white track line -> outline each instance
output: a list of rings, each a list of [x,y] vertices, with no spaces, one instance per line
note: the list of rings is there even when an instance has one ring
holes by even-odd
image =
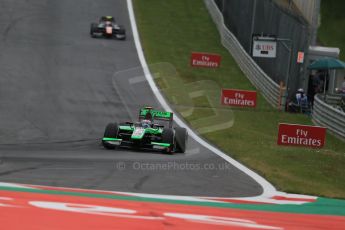
[[[194,131],[177,116],[174,116],[174,120],[179,126],[186,127],[190,136],[202,145],[222,158],[237,168],[245,173],[252,178],[263,187],[263,193],[259,197],[270,197],[274,196],[277,192],[274,186],[265,179],[253,171],[230,157],[220,150],[211,145],[198,136]],[[133,37],[137,51],[138,56],[140,60],[145,76],[151,88],[159,102],[165,110],[169,111],[173,111],[163,97],[160,92],[156,85],[150,72],[143,52],[137,28],[133,7],[132,0],[127,0],[127,4],[132,30]]]
[[[318,197],[305,195],[293,194],[289,194],[277,192],[276,196],[281,196],[282,200],[276,197],[269,197],[267,198],[262,196],[250,197],[245,198],[245,197],[238,198],[210,197],[184,196],[178,195],[162,195],[156,194],[138,193],[115,191],[100,190],[90,189],[72,188],[66,187],[57,187],[37,185],[31,185],[11,183],[4,183],[0,182],[0,190],[2,186],[3,187],[20,188],[27,189],[40,190],[63,189],[60,191],[74,192],[99,193],[109,195],[119,195],[135,197],[156,199],[175,200],[179,201],[198,202],[226,203],[231,203],[252,202],[256,203],[277,204],[285,204],[298,205],[315,202]],[[9,199],[7,198],[0,197],[0,199]],[[290,197],[293,200],[289,200]]]
[[[29,189],[32,187],[28,186],[19,184],[12,183],[0,182],[0,187],[4,187],[19,188]]]

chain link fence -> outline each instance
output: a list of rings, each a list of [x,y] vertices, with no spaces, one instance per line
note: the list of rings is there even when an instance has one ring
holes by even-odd
[[[260,90],[266,99],[272,106],[277,108],[280,107],[280,102],[281,96],[280,89],[279,85],[275,82],[259,67],[242,46],[236,38],[228,29],[225,25],[223,20],[223,16],[216,4],[214,0],[204,0],[204,1],[209,12],[218,29],[221,36],[221,41],[224,47],[228,49],[241,69],[256,88]]]
[[[306,72],[304,64],[297,64],[297,56],[299,51],[307,52],[309,45],[309,24],[298,12],[275,3],[275,1],[271,0],[214,0],[224,18],[224,23],[227,27],[237,39],[248,54],[251,54],[252,44],[252,37],[254,34],[273,36],[282,40],[277,43],[277,58],[261,58],[253,57],[254,60],[273,81],[279,84],[281,81],[285,83],[288,82],[289,95],[292,95],[297,89],[306,85]]]

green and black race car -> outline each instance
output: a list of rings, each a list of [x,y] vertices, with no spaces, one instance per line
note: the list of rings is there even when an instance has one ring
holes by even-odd
[[[102,141],[103,146],[108,149],[114,149],[117,147],[127,147],[141,149],[146,149],[162,151],[168,153],[180,152],[185,153],[188,135],[186,128],[176,127],[173,128],[173,113],[151,109],[153,107],[146,107],[139,110],[139,121],[137,122],[113,123],[107,124]]]

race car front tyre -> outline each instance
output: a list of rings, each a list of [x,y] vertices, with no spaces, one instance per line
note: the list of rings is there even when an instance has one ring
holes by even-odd
[[[121,26],[120,27],[116,32],[116,37],[120,40],[125,40],[126,38],[126,33],[125,29]]]
[[[177,152],[184,153],[186,149],[186,147],[188,136],[187,130],[185,128],[177,127],[176,126],[175,130],[176,148]]]
[[[117,138],[118,134],[119,128],[117,123],[109,123],[106,127],[104,134],[104,137],[113,138]],[[106,141],[103,141],[102,139],[102,145],[107,149],[115,149],[116,146],[111,144]]]
[[[167,143],[171,145],[170,146],[166,151],[168,153],[172,153],[172,152],[174,149],[174,133],[173,129],[164,129],[162,133],[162,141],[163,143]]]
[[[97,31],[97,27],[98,27],[97,23],[91,23],[90,29],[90,33],[91,37],[95,37],[95,32]]]

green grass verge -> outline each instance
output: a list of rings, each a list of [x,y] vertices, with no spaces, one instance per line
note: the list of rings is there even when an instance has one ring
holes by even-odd
[[[149,64],[154,63],[168,62],[172,66],[161,64],[151,66],[151,71],[159,75],[157,82],[173,107],[183,115],[186,121],[212,143],[223,150],[232,157],[258,172],[266,178],[280,190],[288,192],[317,195],[321,196],[345,198],[345,143],[328,134],[327,136],[326,146],[321,150],[301,148],[277,146],[276,142],[278,125],[280,122],[304,124],[311,124],[310,118],[303,115],[283,113],[275,110],[259,95],[259,104],[256,109],[230,109],[219,106],[219,88],[254,89],[225,48],[221,45],[218,33],[204,5],[202,0],[134,0],[135,12],[145,56]],[[191,51],[218,53],[222,55],[221,69],[211,69],[193,68],[189,66],[189,59]],[[223,129],[214,131],[206,129],[216,120],[220,121],[226,118],[228,122],[224,122]],[[186,98],[189,92],[194,92],[191,100]],[[174,66],[176,73],[172,71]]]
[[[321,2],[321,23],[320,27],[318,31],[318,35],[320,40],[324,45],[334,47],[339,47],[341,50],[340,55],[340,59],[344,61],[345,59],[345,30],[344,32],[345,24],[345,1],[341,0],[334,0],[330,1],[325,0]]]

